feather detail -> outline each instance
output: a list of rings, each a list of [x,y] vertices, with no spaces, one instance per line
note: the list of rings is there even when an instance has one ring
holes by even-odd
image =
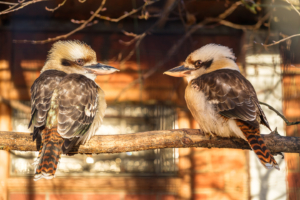
[[[236,122],[239,127],[247,139],[247,141],[249,144],[251,148],[255,153],[257,157],[262,164],[262,165],[268,169],[270,169],[274,168],[278,170],[280,170],[279,166],[270,151],[266,146],[261,136],[260,137],[260,132],[259,128],[255,128],[248,124],[240,120],[236,120]]]
[[[54,177],[60,157],[62,150],[63,139],[58,133],[56,128],[51,128],[53,129],[44,129],[42,132],[42,138],[43,144],[40,150],[39,155],[39,160],[38,162],[34,179],[36,181],[42,178],[48,179],[52,179]]]

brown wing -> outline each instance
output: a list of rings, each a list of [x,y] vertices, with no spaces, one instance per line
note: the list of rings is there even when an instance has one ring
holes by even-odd
[[[227,69],[222,69],[206,74],[205,74],[196,79],[192,80],[191,86],[203,92],[210,103],[214,105],[218,113],[228,118],[234,119],[238,119],[246,122],[254,127],[260,126],[257,121],[257,116],[259,116],[261,120],[261,123],[265,125],[269,128],[269,125],[265,116],[258,102],[255,90],[249,81],[239,72],[235,70]]]
[[[78,74],[69,74],[62,80],[58,87],[58,95],[57,99],[59,107],[58,108],[58,125],[57,129],[60,135],[64,138],[76,138],[84,136],[84,135],[89,128],[93,121],[97,111],[98,97],[98,91],[99,87],[95,82],[82,75]]]
[[[66,73],[60,71],[54,70],[48,70],[44,72],[36,79],[31,88],[31,121],[30,119],[29,128],[32,124],[34,127],[33,140],[39,136],[40,130],[40,129],[43,129],[44,124],[45,126],[47,114],[50,108],[51,99],[55,88],[58,86],[61,81],[66,75]],[[38,149],[39,147],[37,143]]]

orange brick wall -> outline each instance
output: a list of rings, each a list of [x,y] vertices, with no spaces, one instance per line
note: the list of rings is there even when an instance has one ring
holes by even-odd
[[[299,121],[300,119],[300,78],[300,74],[299,76],[300,70],[299,68],[300,64],[295,67],[284,68],[283,87],[283,100],[284,114],[288,120],[293,121]],[[299,158],[299,154],[293,153],[285,153],[285,159],[287,167],[287,174],[288,190],[289,200],[300,200],[300,177]],[[286,126],[286,132],[287,136],[295,136],[300,137],[300,125],[295,125],[293,126]]]
[[[193,163],[194,177],[194,199],[205,199],[216,200],[220,199],[237,200],[248,199],[249,194],[248,169],[248,161],[247,156],[248,152],[243,150],[221,149],[215,149],[193,148],[193,157],[194,165]]]

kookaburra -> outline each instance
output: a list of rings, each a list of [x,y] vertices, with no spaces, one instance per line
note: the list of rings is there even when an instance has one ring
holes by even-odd
[[[42,178],[49,179],[54,177],[58,162],[62,153],[66,154],[71,150],[73,146],[83,144],[89,140],[96,132],[101,125],[106,107],[105,96],[103,90],[99,87],[95,81],[96,75],[101,75],[110,74],[119,70],[110,66],[98,63],[96,57],[96,53],[90,46],[78,41],[59,41],[54,44],[49,52],[47,60],[41,71],[40,76],[36,79],[31,88],[31,118],[29,126],[34,125],[33,139],[36,143],[39,154],[34,180],[38,180]]]
[[[188,85],[185,91],[185,99],[188,107],[200,128],[203,132],[222,137],[236,137],[241,138],[247,141],[255,153],[262,164],[269,169],[275,168],[279,170],[279,166],[269,150],[267,148],[260,134],[260,124],[263,124],[271,130],[265,115],[259,104],[258,98],[254,89],[250,82],[242,75],[235,61],[235,57],[232,51],[227,47],[215,44],[208,44],[193,52],[188,56],[183,65],[176,67],[165,72],[164,74],[177,77],[187,77]]]

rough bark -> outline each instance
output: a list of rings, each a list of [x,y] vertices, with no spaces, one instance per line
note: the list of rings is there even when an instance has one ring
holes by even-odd
[[[249,145],[242,139],[234,138],[208,137],[198,129],[179,129],[175,130],[161,130],[129,134],[119,135],[111,135],[95,136],[85,145],[81,145],[77,153],[91,154],[108,153],[115,153],[146,150],[150,149],[173,148],[200,147],[209,148],[223,148],[246,149],[250,149]],[[0,131],[0,150],[36,151],[35,143],[29,133],[21,133]],[[300,137],[289,137],[281,136],[275,132],[267,135],[262,135],[267,147],[274,153],[279,152],[300,153]]]

